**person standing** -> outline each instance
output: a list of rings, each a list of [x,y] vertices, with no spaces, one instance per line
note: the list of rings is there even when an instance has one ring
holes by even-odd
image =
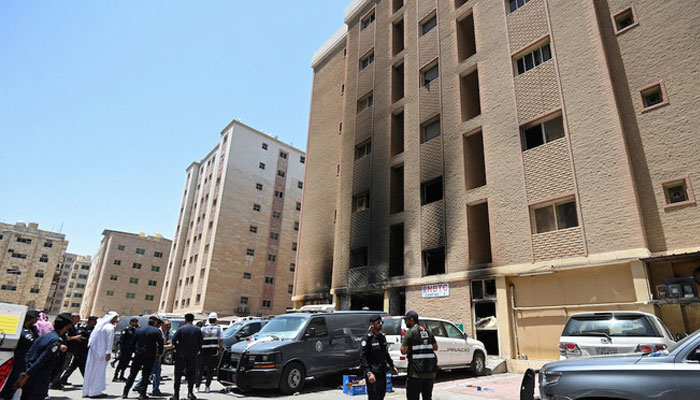
[[[219,357],[223,352],[223,332],[220,326],[216,324],[218,317],[217,312],[211,312],[209,316],[207,325],[202,328],[203,342],[200,354],[200,370],[196,386],[198,391],[200,391],[200,387],[203,379],[205,379],[205,393],[209,393],[211,383],[215,369],[218,365]]]
[[[360,362],[367,384],[367,392],[369,400],[383,400],[386,393],[386,374],[389,369],[398,375],[398,371],[393,362],[389,354],[385,335],[381,332],[383,325],[383,321],[380,315],[375,315],[370,318],[371,328],[361,339],[360,358]]]
[[[174,393],[170,400],[179,400],[179,392],[183,373],[187,379],[188,396],[188,400],[196,400],[193,390],[197,372],[197,360],[199,352],[203,342],[203,337],[201,329],[193,324],[194,318],[193,314],[189,313],[185,315],[185,323],[177,330],[172,339],[172,343],[174,347],[175,370],[174,375]]]
[[[142,386],[139,390],[139,399],[147,399],[147,391],[148,383],[156,356],[162,352],[164,344],[162,334],[156,326],[160,320],[155,316],[149,317],[148,325],[136,331],[133,341],[134,343],[134,357],[128,377],[121,398],[126,399],[131,388],[139,371],[142,372],[143,381]]]
[[[61,378],[64,371],[68,368],[71,363],[78,344],[80,340],[81,336],[76,333],[81,319],[79,313],[73,313],[71,316],[73,325],[66,333],[61,336],[63,340],[63,346],[61,348],[61,353],[59,353],[57,365],[52,374],[52,379],[50,389],[59,390],[63,390],[63,383]]]
[[[153,365],[151,378],[152,377],[153,390],[151,395],[156,396],[163,396],[159,389],[161,379],[162,363],[164,356],[168,349],[172,348],[172,346],[168,344],[169,338],[169,331],[171,326],[171,322],[168,319],[161,321],[159,319],[155,327],[161,331],[164,344],[163,351],[157,355]],[[143,381],[143,375],[135,386],[135,391],[140,391]]]
[[[119,347],[120,350],[119,355],[118,362],[112,382],[125,382],[126,380],[124,374],[131,360],[133,351],[133,339],[138,326],[138,318],[131,318],[129,326],[122,331],[120,336]]]
[[[93,331],[90,335],[88,342],[88,352],[83,385],[83,397],[93,397],[102,396],[106,386],[106,369],[110,360],[113,346],[115,325],[118,319],[118,313],[111,311],[98,320]]]
[[[16,391],[13,387],[20,375],[26,368],[25,362],[27,353],[31,346],[38,336],[38,332],[34,326],[38,318],[39,312],[31,310],[27,312],[25,318],[21,334],[14,352],[14,362],[12,370],[8,377],[2,392],[0,392],[0,398],[4,400],[11,400]]]
[[[403,337],[400,350],[402,354],[408,354],[408,376],[406,386],[406,394],[407,400],[418,400],[421,395],[423,400],[431,400],[433,387],[437,366],[437,358],[434,352],[438,350],[437,342],[431,332],[419,324],[419,317],[417,312],[413,311],[408,311],[404,317],[405,322],[408,329]]]
[[[43,400],[48,397],[49,386],[52,378],[52,372],[56,366],[58,355],[62,341],[60,335],[65,334],[72,325],[71,315],[67,313],[62,313],[57,316],[53,325],[53,330],[46,333],[35,340],[27,352],[25,365],[27,370],[21,373],[14,387],[22,389],[21,400]]]
[[[77,369],[79,369],[82,376],[84,377],[88,353],[88,346],[89,338],[96,325],[98,317],[94,316],[90,316],[85,326],[78,327],[76,330],[76,334],[80,336],[81,338],[73,348],[73,354],[72,361],[70,365],[63,374],[61,378],[61,385],[68,385],[68,379],[73,372]]]

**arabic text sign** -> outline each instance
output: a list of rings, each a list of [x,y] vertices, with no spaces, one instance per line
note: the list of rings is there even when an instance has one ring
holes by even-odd
[[[449,297],[450,293],[449,283],[438,283],[436,284],[422,285],[422,297],[424,298],[447,297]]]

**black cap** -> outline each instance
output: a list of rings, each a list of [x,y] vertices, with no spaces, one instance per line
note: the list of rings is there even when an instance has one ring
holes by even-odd
[[[381,319],[383,318],[379,315],[374,315],[370,318],[370,322],[375,322],[383,320]]]
[[[415,311],[408,311],[403,318],[404,319],[412,319],[416,321],[417,322],[419,318],[418,313]]]
[[[97,321],[98,319],[98,317],[96,316],[89,316],[88,319],[88,321]]]
[[[162,321],[157,317],[158,316],[153,315],[149,317],[149,320],[156,322]]]
[[[35,310],[31,310],[26,313],[25,319],[38,319],[39,316],[39,312]]]
[[[72,321],[72,315],[69,313],[60,313],[56,318],[57,320],[60,319],[73,322]]]

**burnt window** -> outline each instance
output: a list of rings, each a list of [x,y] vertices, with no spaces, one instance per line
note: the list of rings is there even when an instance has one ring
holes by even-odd
[[[363,246],[362,248],[351,250],[350,255],[350,267],[353,268],[362,267],[368,265],[368,248]]]
[[[421,184],[421,205],[425,205],[433,202],[438,201],[443,199],[443,188],[442,177],[437,178]]]
[[[423,272],[424,276],[428,275],[445,274],[445,256],[444,247],[443,246],[429,250],[425,250],[422,252]]]

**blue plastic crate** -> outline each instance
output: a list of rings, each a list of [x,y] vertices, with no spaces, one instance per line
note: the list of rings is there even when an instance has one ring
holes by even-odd
[[[359,381],[358,375],[343,375],[343,393],[353,396],[367,394],[367,390],[366,385],[354,385],[350,386],[350,383]],[[393,392],[394,390],[393,385],[391,380],[392,376],[390,373],[387,373],[386,379],[387,385],[386,392]]]

